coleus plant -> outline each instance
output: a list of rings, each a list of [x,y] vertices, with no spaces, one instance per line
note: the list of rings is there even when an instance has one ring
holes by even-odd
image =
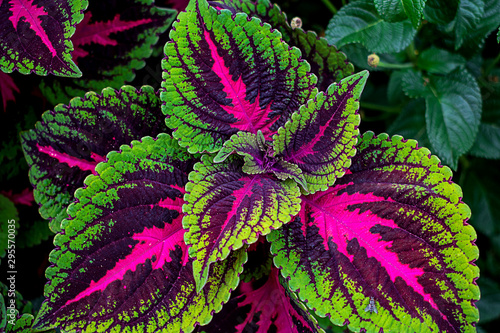
[[[401,137],[359,132],[359,99],[369,74],[365,71],[344,78],[319,92],[318,79],[298,48],[287,45],[282,34],[254,15],[281,15],[267,1],[208,3],[204,0],[193,0],[175,21],[164,49],[162,88],[158,91],[146,86],[139,89],[128,86],[104,89],[101,94],[91,92],[45,113],[35,129],[21,135],[37,203],[56,235],[47,273],[46,298],[32,327],[38,332],[59,327],[65,332],[189,332],[194,331],[322,332],[313,314],[354,331],[473,332],[479,315],[474,303],[479,297],[475,230],[467,223],[471,210],[461,201],[462,189],[451,181],[452,173],[429,150]],[[347,66],[340,55],[340,69]],[[322,74],[332,71],[325,65]]]

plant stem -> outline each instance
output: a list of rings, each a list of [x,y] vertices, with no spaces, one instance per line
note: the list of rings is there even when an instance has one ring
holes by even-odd
[[[337,12],[337,10],[335,6],[328,0],[322,0],[322,1],[327,8],[335,15]]]
[[[381,111],[389,113],[400,113],[400,108],[398,107],[382,105],[377,104],[368,102],[361,102],[360,105],[363,108],[374,110]]]
[[[406,52],[411,62],[415,64],[417,61],[417,59],[415,51],[415,45],[413,40],[408,46],[406,49]]]
[[[411,68],[415,66],[413,63],[407,63],[399,64],[387,63],[380,61],[377,67],[393,69],[398,69]]]

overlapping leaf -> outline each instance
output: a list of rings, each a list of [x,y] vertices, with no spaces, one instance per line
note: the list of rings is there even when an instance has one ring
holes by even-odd
[[[88,4],[88,0],[61,0],[55,4],[51,1],[44,0],[40,1],[28,0],[5,0],[0,3],[0,67],[3,72],[10,72],[17,70],[24,74],[35,73],[41,75],[53,74],[61,76],[76,77],[81,76],[81,72],[71,58],[70,52],[74,50],[70,39],[75,31],[75,27],[83,18],[83,12]]]
[[[194,163],[192,156],[178,146],[177,141],[166,134],[160,134],[156,140],[149,137],[142,138],[142,142],[133,141],[131,146],[121,146],[121,151],[108,154],[108,161],[97,166],[97,175],[91,175],[85,181],[86,187],[77,191],[75,196],[77,201],[68,208],[70,218],[63,222],[62,231],[55,239],[56,249],[51,255],[52,266],[47,270],[49,282],[45,290],[46,299],[35,322],[34,328],[42,329],[58,325],[65,331],[77,330],[81,332],[140,332],[153,331],[176,332],[191,332],[197,323],[206,324],[228,299],[231,291],[237,286],[246,256],[244,249],[235,252],[225,261],[212,266],[209,279],[205,287],[200,293],[196,293],[191,264],[183,238],[182,217],[183,194],[188,172]]]
[[[88,9],[83,20],[77,27],[75,34],[71,39],[75,48],[73,58],[80,68],[84,75],[81,79],[75,80],[52,78],[43,81],[40,87],[46,98],[53,104],[66,103],[73,97],[83,97],[88,90],[100,91],[105,88],[110,87],[117,89],[127,82],[133,81],[135,75],[135,71],[145,66],[145,60],[151,56],[153,46],[157,43],[159,36],[169,28],[176,15],[176,10],[156,7],[153,0],[132,0],[110,1],[91,1]]]
[[[83,98],[75,98],[67,105],[58,105],[54,110],[44,113],[41,122],[37,123],[35,129],[21,134],[21,139],[26,158],[30,167],[30,180],[35,189],[34,193],[36,201],[40,206],[40,214],[47,219],[51,219],[50,228],[55,232],[59,231],[61,220],[67,217],[66,209],[76,189],[82,186],[84,178],[93,172],[97,163],[103,161],[108,152],[145,135],[158,135],[164,128],[159,99],[151,87],[145,86],[139,91],[129,86],[125,86],[119,91],[110,88],[102,90],[102,96],[91,92]]]
[[[397,22],[409,18],[414,28],[418,28],[420,24],[425,6],[426,0],[389,0],[391,1],[383,0],[375,0],[374,3],[376,8],[378,12],[385,21],[390,22]]]
[[[278,5],[272,3],[268,0],[224,0],[221,2],[208,2],[217,8],[227,8],[235,12],[244,12],[250,16],[254,16],[259,18],[281,32],[283,36],[283,40],[291,46],[296,46],[301,50],[302,56],[311,66],[311,72],[317,75],[318,79],[317,87],[321,91],[326,90],[331,83],[337,82],[343,78],[352,74],[354,69],[351,63],[348,62],[344,54],[336,49],[334,45],[329,45],[326,39],[318,37],[316,33],[312,31],[305,31],[300,27],[292,28],[287,20],[286,14],[281,11]]]
[[[237,291],[233,293],[230,300],[219,314],[215,315],[212,322],[205,327],[200,327],[198,332],[233,332],[237,333],[250,332],[284,332],[291,333],[324,332],[294,293],[289,290],[286,282],[280,275],[277,269],[273,268],[269,276],[263,278],[264,282],[254,283],[242,283]]]
[[[182,224],[188,230],[185,237],[186,244],[190,245],[188,254],[195,259],[193,266],[198,290],[206,284],[210,264],[225,259],[230,252],[240,248],[245,244],[255,243],[260,235],[264,235],[290,221],[291,217],[297,213],[300,207],[300,190],[293,180],[280,181],[271,175],[263,174],[248,175],[242,171],[243,161],[234,156],[229,156],[225,162],[218,164],[213,163],[213,158],[208,155],[203,155],[200,163],[195,164],[194,170],[189,176],[190,182],[186,185],[185,206],[182,211],[187,212]]]
[[[483,16],[485,12],[485,0],[460,0],[458,4],[457,12],[453,23],[455,35],[455,47],[456,49],[460,48],[464,40],[465,36],[475,29],[478,24]]]
[[[180,144],[189,148],[189,152],[218,151],[226,140],[239,131],[246,131],[256,134],[260,129],[267,139],[281,126],[286,122],[294,111],[316,93],[316,77],[309,73],[310,67],[305,61],[300,60],[300,50],[290,47],[281,40],[281,34],[256,18],[249,19],[246,14],[240,13],[233,16],[229,10],[218,10],[208,6],[206,1],[192,1],[185,12],[180,14],[170,34],[172,41],[166,44],[162,66],[164,70],[161,97],[167,125],[174,130],[174,136],[179,139]]]
[[[462,190],[450,181],[452,174],[449,168],[440,166],[439,160],[425,148],[417,149],[415,141],[405,141],[398,135],[389,140],[386,134],[376,137],[371,133],[367,133],[362,138],[348,174],[338,180],[335,187],[302,198],[302,209],[292,222],[268,236],[276,265],[280,267],[292,290],[297,290],[300,298],[321,317],[328,316],[334,324],[341,326],[347,323],[350,330],[378,331],[383,330],[427,332],[435,331],[458,332],[473,332],[479,314],[473,302],[479,298],[479,290],[475,282],[480,272],[473,263],[479,253],[474,243],[476,236],[474,229],[466,223],[471,211],[461,200]]]
[[[416,33],[416,31],[409,20],[394,23],[386,22],[378,14],[372,1],[368,0],[361,0],[350,3],[342,8],[331,20],[325,33],[328,42],[340,48],[345,45],[353,43],[361,43],[371,52],[383,53],[396,52],[401,51],[410,44]]]
[[[342,176],[350,165],[350,159],[354,156],[360,118],[358,111],[360,97],[369,73],[365,71],[344,79],[340,82],[329,87],[326,93],[319,93],[296,113],[292,115],[292,119],[280,128],[273,142],[274,157],[296,165],[302,170],[307,186],[307,191],[313,193],[319,190],[325,190],[334,183],[337,178]]]

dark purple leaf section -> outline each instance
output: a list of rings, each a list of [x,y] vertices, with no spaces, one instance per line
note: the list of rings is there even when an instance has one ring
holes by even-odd
[[[57,2],[50,0],[3,0],[0,5],[0,68],[7,73],[17,70],[24,74],[33,73],[41,75],[53,74],[62,76],[75,77],[81,76],[81,72],[71,58],[70,53],[73,49],[70,39],[74,32],[74,26],[82,20],[84,11],[89,3],[85,0],[62,0]]]
[[[224,163],[214,164],[211,155],[206,154],[201,157],[201,163],[197,163],[189,176],[190,181],[186,186],[185,204],[183,211],[187,214],[182,223],[187,230],[185,241],[189,246],[189,256],[196,258],[193,264],[197,287],[201,288],[207,279],[209,266],[216,261],[224,260],[230,252],[240,248],[247,244],[252,244],[258,241],[260,235],[267,235],[271,230],[280,228],[282,224],[288,223],[300,208],[300,190],[293,180],[281,181],[270,175],[247,175],[242,170],[242,160],[235,156],[230,156]]]
[[[241,12],[260,18],[264,22],[269,23],[272,27],[280,31],[283,36],[283,40],[291,46],[296,46],[301,50],[302,56],[311,66],[311,72],[315,74],[318,78],[317,88],[321,91],[326,91],[330,84],[340,81],[343,78],[351,75],[354,70],[353,65],[347,61],[345,54],[337,50],[335,46],[329,45],[325,38],[318,37],[316,33],[312,31],[306,31],[299,27],[293,29],[287,20],[286,14],[282,12],[278,5],[274,4],[269,0],[224,0],[221,2],[209,2],[213,7],[228,9],[234,13]]]
[[[322,317],[328,315],[336,326],[348,324],[351,330],[379,331],[389,326],[395,330],[463,332],[473,330],[478,314],[474,302],[479,298],[479,290],[475,282],[479,274],[478,268],[472,263],[477,259],[478,251],[474,243],[476,235],[474,229],[466,223],[471,211],[461,200],[461,189],[451,182],[451,170],[439,165],[439,160],[424,148],[418,149],[416,141],[406,141],[397,136],[390,139],[385,134],[375,138],[371,132],[362,137],[348,174],[337,180],[336,186],[325,191],[302,197],[301,211],[292,222],[268,236],[276,265],[282,268],[292,290],[298,290],[299,296]]]
[[[263,333],[271,332],[282,333],[308,333],[321,331],[315,319],[310,315],[305,307],[289,289],[285,281],[281,277],[278,269],[272,268],[270,274],[258,281],[242,282],[237,290],[232,294],[231,298],[220,313],[215,316],[208,326],[198,328],[198,332],[211,332],[244,333],[248,332]]]
[[[140,90],[125,85],[121,90],[107,89],[103,90],[101,96],[90,92],[83,98],[75,98],[67,105],[59,105],[52,111],[44,113],[40,122],[36,124],[35,129],[21,134],[21,140],[30,171],[30,180],[35,189],[34,193],[35,199],[40,206],[40,214],[47,219],[51,219],[50,226],[53,231],[59,231],[61,220],[67,216],[65,209],[72,199],[74,191],[83,185],[83,180],[94,171],[96,165],[105,159],[107,153],[118,148],[123,144],[128,144],[133,140],[148,135],[156,135],[165,130],[159,100],[152,87],[144,87]]]
[[[73,97],[83,97],[88,90],[100,91],[105,88],[110,87],[117,89],[134,79],[136,70],[144,67],[146,59],[152,55],[152,47],[158,42],[159,36],[169,28],[176,15],[176,10],[156,7],[153,0],[142,1],[136,0],[107,0],[105,1],[91,1],[83,19],[81,23],[77,25],[75,34],[71,37],[75,50],[72,55],[84,75],[81,79],[74,80],[59,78],[49,78],[41,83],[42,94],[53,104],[66,103]]]
[[[188,146],[191,152],[206,151],[217,152],[226,140],[239,131],[245,131],[256,134],[260,129],[268,139],[291,115],[298,107],[306,102],[315,90],[316,77],[309,73],[310,66],[300,59],[300,52],[296,49],[291,49],[283,42],[279,33],[256,18],[250,19],[244,14],[233,15],[228,11],[218,11],[210,6],[204,1],[192,2],[187,9],[187,13],[180,13],[170,33],[171,41],[165,45],[165,57],[162,63],[164,74],[161,97],[165,104],[163,109],[167,117],[167,125],[174,130],[174,136],[178,138],[182,146]]]
[[[156,140],[146,136],[141,142],[133,141],[131,146],[122,146],[120,152],[113,152],[108,155],[108,161],[97,166],[97,175],[86,178],[86,187],[77,191],[75,203],[68,208],[69,218],[62,223],[62,230],[55,239],[56,248],[50,258],[53,265],[46,272],[49,281],[45,289],[46,298],[34,325],[38,330],[59,325],[64,331],[92,332],[124,332],[128,330],[136,332],[181,332],[193,330],[196,323],[206,323],[211,319],[212,313],[220,310],[222,304],[239,281],[238,276],[246,259],[245,249],[235,252],[225,262],[213,266],[206,287],[198,294],[195,290],[192,266],[183,238],[185,231],[182,227],[184,186],[187,181],[187,175],[194,163],[192,157],[179,147],[176,140],[165,134],[160,134]]]

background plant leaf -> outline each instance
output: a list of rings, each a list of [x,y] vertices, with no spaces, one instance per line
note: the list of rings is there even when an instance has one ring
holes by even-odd
[[[345,45],[353,43],[360,43],[372,52],[381,53],[397,52],[407,47],[414,38],[416,31],[409,20],[393,23],[387,22],[380,17],[371,1],[367,0],[354,1],[342,7],[336,15],[331,20],[325,32],[328,42],[340,48]]]
[[[431,23],[438,24],[447,24],[451,22],[455,18],[460,0],[427,0],[425,5],[423,14],[425,19],[426,20]]]
[[[454,21],[452,22],[453,26],[453,30],[455,34],[455,50],[461,47],[463,43],[465,35],[469,34],[471,31],[475,30],[477,25],[485,13],[485,0],[460,0],[458,4],[457,12]]]
[[[296,165],[301,169],[307,184],[307,192],[312,193],[320,190],[324,191],[335,182],[337,178],[342,176],[350,165],[350,159],[354,156],[360,118],[358,113],[360,97],[369,73],[365,71],[351,76],[342,80],[338,83],[330,86],[326,93],[321,92],[306,104],[300,108],[284,126],[280,128],[273,142],[274,157]]]
[[[432,47],[423,51],[418,57],[417,66],[422,69],[430,73],[437,74],[447,74],[451,72],[457,68],[466,64],[466,59],[459,54],[450,52],[446,50],[437,48],[436,47]]]
[[[166,56],[163,60],[164,78],[160,96],[164,103],[162,109],[167,116],[166,125],[174,130],[174,137],[178,138],[181,145],[188,147],[190,152],[217,152],[228,138],[239,131],[246,131],[256,134],[260,129],[268,139],[289,118],[292,113],[312,95],[316,93],[315,85],[316,77],[309,73],[310,67],[305,61],[300,60],[300,51],[296,48],[291,48],[281,40],[281,34],[256,18],[249,20],[247,14],[239,13],[233,17],[229,10],[218,11],[203,1],[189,3],[188,12],[180,13],[170,35],[173,40],[165,45]]]
[[[184,228],[188,229],[185,238],[186,243],[189,247],[189,256],[195,258],[193,268],[198,290],[204,286],[207,279],[209,266],[215,262],[225,259],[230,252],[240,248],[245,244],[251,244],[256,242],[260,235],[267,235],[271,230],[276,229],[290,221],[291,217],[297,213],[300,207],[300,191],[294,180],[280,181],[267,174],[246,175],[242,170],[243,161],[235,156],[231,156],[223,163],[215,164],[212,157],[208,155],[202,155],[201,162],[194,165],[194,171],[189,174],[190,181],[186,186],[185,205],[182,210],[186,213],[183,222]]]
[[[156,7],[153,0],[108,0],[104,1],[91,1],[88,9],[82,22],[77,26],[77,30],[71,39],[75,48],[72,56],[84,74],[82,78],[76,80],[72,79],[52,78],[42,81],[40,87],[44,95],[51,104],[66,103],[73,97],[83,97],[85,93],[91,90],[98,91],[109,87],[118,89],[127,82],[132,81],[135,77],[135,72],[146,65],[145,60],[150,57],[153,51],[152,47],[158,42],[159,36],[169,28],[177,12],[171,9]]]
[[[119,91],[110,88],[102,90],[102,95],[90,92],[83,98],[72,99],[69,105],[59,105],[53,110],[43,114],[42,121],[36,124],[35,129],[21,134],[21,140],[30,169],[30,181],[35,188],[34,193],[35,199],[40,206],[40,213],[43,218],[51,220],[49,226],[52,231],[59,232],[61,220],[67,217],[66,208],[71,201],[74,191],[82,186],[84,178],[93,172],[97,163],[103,161],[109,151],[118,149],[122,144],[129,143],[134,139],[147,135],[157,135],[165,129],[162,122],[163,116],[160,109],[160,102],[152,88],[145,86],[140,91],[130,86],[125,86]]]
[[[391,0],[387,1],[379,0],[374,0],[373,2],[378,14],[384,19],[384,21],[393,23],[402,21],[408,18],[403,7],[403,0]]]
[[[291,333],[324,332],[296,295],[290,291],[285,280],[280,275],[277,269],[273,268],[269,276],[262,277],[262,281],[241,283],[237,291],[233,292],[231,298],[220,313],[216,315],[209,325],[199,328],[197,332],[234,332],[238,333],[249,332],[287,332]]]
[[[296,46],[301,50],[302,56],[311,66],[311,72],[315,74],[318,78],[317,86],[320,91],[325,91],[329,85],[342,79],[352,74],[354,68],[350,62],[346,59],[345,54],[337,50],[335,46],[328,44],[325,38],[319,37],[314,31],[305,31],[302,27],[292,28],[288,22],[286,14],[282,12],[279,6],[270,2],[269,0],[222,0],[223,7],[219,2],[208,2],[217,8],[227,8],[235,12],[244,12],[250,16],[254,16],[259,18],[281,32],[283,40],[291,46]]]
[[[70,52],[74,50],[70,39],[75,30],[75,26],[83,19],[83,12],[89,4],[87,0],[74,1],[70,0],[61,0],[56,5],[51,1],[44,0],[35,2],[31,0],[7,0],[0,3],[0,67],[2,71],[9,73],[16,70],[24,74],[35,73],[39,75],[55,74],[60,76],[79,77],[82,73],[73,61]]]
[[[361,139],[349,173],[338,180],[335,186],[326,191],[302,197],[302,209],[293,221],[268,236],[275,263],[282,271],[292,290],[297,290],[300,298],[321,317],[329,316],[333,324],[341,326],[346,322],[351,330],[377,331],[381,330],[448,331],[471,331],[479,318],[474,302],[479,298],[479,289],[475,283],[480,271],[473,263],[478,258],[478,250],[474,243],[477,233],[466,222],[470,215],[470,209],[461,200],[462,192],[459,186],[451,182],[452,173],[449,168],[440,166],[439,159],[424,148],[418,149],[416,141],[406,141],[401,137],[375,136],[368,131]],[[373,297],[374,308],[368,307]]]
[[[195,325],[208,323],[214,312],[218,312],[238,283],[243,264],[247,259],[245,249],[234,251],[227,261],[212,265],[210,280],[200,294],[196,293],[191,266],[192,262],[188,259],[182,224],[183,194],[188,172],[194,163],[193,157],[177,145],[177,141],[166,134],[161,134],[155,139],[147,136],[140,141],[133,141],[131,146],[121,146],[120,151],[108,154],[108,161],[99,165],[96,169],[97,175],[91,175],[85,181],[86,187],[76,191],[76,201],[68,209],[69,219],[64,220],[61,233],[55,237],[56,251],[52,253],[51,260],[54,265],[47,270],[48,283],[45,289],[46,297],[34,326],[37,330],[57,325],[66,331],[78,330],[82,332],[141,331],[147,330],[177,332],[193,330]]]
[[[479,88],[475,79],[464,69],[458,69],[446,76],[440,77],[432,77],[428,86],[432,90],[432,95],[426,96],[426,122],[428,135],[432,146],[435,152],[440,156],[444,163],[450,165],[453,169],[457,169],[458,158],[472,147],[478,133],[482,107],[482,102]]]
[[[2,72],[0,72],[0,93],[2,101],[3,106],[3,110],[5,113],[7,105],[7,102],[11,101],[15,101],[16,98],[14,93],[19,93],[20,91],[16,84],[11,76]]]

